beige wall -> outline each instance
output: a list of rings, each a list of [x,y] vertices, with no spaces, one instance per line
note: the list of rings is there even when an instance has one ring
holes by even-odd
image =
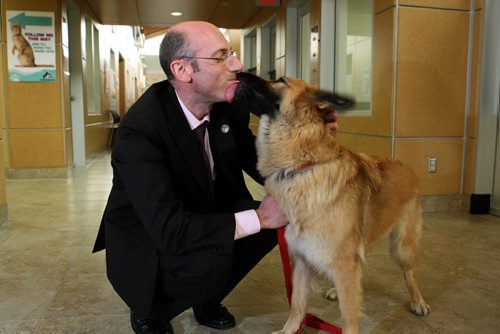
[[[5,175],[4,171],[5,165],[5,154],[4,150],[5,142],[5,95],[4,79],[3,70],[4,72],[3,66],[0,66],[0,225],[7,220],[7,204],[5,184]],[[0,60],[1,64],[5,64],[5,59],[4,55],[6,51],[6,43],[3,37],[0,37]],[[0,24],[0,36],[3,36],[3,24]],[[0,2],[0,10],[3,8]]]
[[[372,107],[371,116],[341,116],[339,120],[340,128],[338,135],[339,142],[355,151],[394,157],[411,166],[420,178],[421,192],[429,197],[444,198],[439,196],[455,197],[471,193],[475,151],[477,112],[479,54],[481,38],[482,12],[482,1],[475,1],[475,11],[471,11],[470,0],[399,0],[397,6],[395,0],[374,0],[373,52]],[[286,9],[291,1],[284,1],[274,14],[255,18],[246,28],[251,29],[263,25],[272,15],[276,16],[277,32],[277,49],[276,60],[277,76],[285,75],[286,47]],[[311,28],[320,24],[320,0],[310,0]],[[471,69],[470,82],[467,76],[469,48],[469,25],[471,12],[474,12]],[[428,156],[437,158],[437,173],[427,173]],[[324,31],[320,39],[333,38],[330,31],[326,38]],[[465,98],[470,92],[470,104]]]
[[[24,82],[10,82],[7,77],[7,64],[3,60],[0,73],[2,93],[0,104],[3,154],[1,162],[7,170],[8,177],[16,178],[37,177],[66,177],[71,169],[73,163],[70,90],[69,76],[63,73],[69,73],[68,45],[62,40],[62,29],[68,29],[60,23],[68,18],[66,0],[1,0],[2,21],[5,22],[6,10],[47,11],[55,12],[56,67],[57,79],[53,82],[36,83]],[[84,113],[85,125],[85,151],[87,156],[108,148],[108,136],[113,121],[108,109],[127,110],[142,92],[143,82],[141,65],[135,42],[128,40],[124,45],[120,43],[124,40],[113,35],[110,27],[105,27],[92,21],[99,30],[100,46],[100,65],[99,72],[101,84],[101,103],[97,114],[90,114],[84,97],[84,110],[78,111]],[[78,0],[74,2],[80,7],[82,23],[88,17],[93,18],[92,13],[88,14],[86,3]],[[6,42],[9,31],[3,31],[1,35],[2,57],[6,60]],[[84,95],[86,94],[85,85],[86,80],[85,59],[71,61],[82,61]],[[120,83],[120,67],[125,72],[123,76],[124,80]],[[113,49],[115,60],[111,62],[111,49]],[[123,90],[123,98],[120,102],[120,90]],[[128,27],[129,35],[132,36],[132,28]],[[120,54],[124,65],[120,66]]]
[[[2,21],[6,23],[6,10],[54,11],[56,62],[57,79],[53,82],[36,83],[30,82],[10,82],[6,76],[7,70],[7,64],[3,61],[3,73],[2,78],[5,90],[5,122],[4,127],[6,135],[4,143],[4,147],[6,160],[5,165],[8,169],[29,168],[45,168],[49,167],[60,168],[66,167],[65,136],[65,124],[62,100],[62,68],[60,4],[58,0],[28,1],[2,0]],[[7,37],[10,32],[8,27],[2,34],[2,44],[6,45]],[[3,56],[6,60],[6,52],[10,51],[4,49]]]
[[[470,2],[465,0],[433,1],[403,0],[396,7],[392,1],[375,1],[373,60],[374,64],[372,117],[340,117],[341,130],[347,134],[340,133],[339,138],[342,143],[356,151],[374,153],[381,152],[378,145],[366,145],[366,136],[372,136],[376,144],[384,137],[388,143],[386,155],[399,159],[412,167],[420,178],[421,192],[425,195],[456,195],[470,192],[473,150],[476,111],[478,55],[480,36],[481,11],[475,13],[471,89],[471,107],[469,112],[466,102],[469,37]],[[428,156],[437,158],[437,173],[431,173],[427,171]],[[467,119],[468,127],[464,127]]]
[[[477,1],[473,25],[471,80],[467,76],[470,5],[469,0],[399,0],[397,7],[394,0],[374,0],[373,70],[372,115],[367,117],[342,116],[339,121],[341,129],[337,136],[341,143],[356,151],[395,157],[410,165],[420,177],[422,192],[427,195],[457,195],[471,193],[474,164],[477,116],[478,73],[482,18],[481,1]],[[0,122],[2,151],[0,163],[10,171],[29,170],[55,170],[45,175],[59,175],[72,165],[72,145],[68,78],[61,73],[68,68],[69,60],[63,57],[64,46],[61,40],[61,17],[66,15],[65,0],[0,0],[3,22],[6,10],[54,11],[56,20],[57,80],[52,83],[11,83],[6,77],[6,62],[2,61],[0,72]],[[89,115],[85,111],[86,153],[91,154],[106,148],[111,121],[108,109],[117,108],[122,115],[142,93],[143,81],[141,64],[137,55],[116,45],[108,29],[97,24],[100,34],[101,115]],[[291,1],[284,1],[274,13],[257,15],[248,25],[248,29],[259,28],[275,15],[277,33],[276,64],[277,76],[285,75],[286,47],[286,10]],[[321,0],[310,0],[311,27],[320,25]],[[427,173],[427,160],[430,156],[438,158],[438,173]],[[2,59],[6,57],[6,31],[1,32]],[[0,207],[5,201],[4,184],[0,176]],[[75,1],[85,15],[85,1]],[[466,102],[467,88],[470,87],[470,109]],[[114,51],[114,68],[111,68],[110,49]],[[119,45],[132,45],[131,40]],[[110,86],[114,81],[114,90],[111,94]],[[334,38],[329,31],[328,38]],[[322,72],[318,69],[316,76]]]

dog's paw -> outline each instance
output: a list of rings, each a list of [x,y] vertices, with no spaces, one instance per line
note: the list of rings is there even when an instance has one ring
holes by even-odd
[[[419,316],[424,316],[428,314],[430,310],[429,304],[428,306],[423,299],[419,302],[417,303],[411,303],[411,309],[413,313]]]
[[[327,290],[325,294],[325,298],[331,300],[336,300],[337,298],[337,293],[335,288],[331,288]]]

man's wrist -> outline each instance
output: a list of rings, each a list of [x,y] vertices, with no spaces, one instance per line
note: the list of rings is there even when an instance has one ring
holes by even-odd
[[[239,212],[235,213],[236,228],[235,229],[235,240],[260,232],[261,228],[259,217],[256,210],[246,210]]]

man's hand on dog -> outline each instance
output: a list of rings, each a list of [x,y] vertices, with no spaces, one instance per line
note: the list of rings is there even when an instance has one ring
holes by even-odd
[[[260,206],[256,210],[260,223],[262,229],[274,229],[282,227],[288,225],[288,219],[278,206],[276,200],[270,195],[266,195],[262,200]]]

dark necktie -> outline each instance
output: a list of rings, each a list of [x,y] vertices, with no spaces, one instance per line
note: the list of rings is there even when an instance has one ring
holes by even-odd
[[[193,130],[193,132],[198,143],[199,144],[201,156],[209,177],[209,180],[212,181],[212,174],[209,160],[208,155],[205,149],[205,133],[208,122],[206,121]]]

